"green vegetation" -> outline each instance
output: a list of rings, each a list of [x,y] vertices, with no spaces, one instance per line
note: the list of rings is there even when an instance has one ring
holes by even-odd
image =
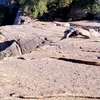
[[[69,6],[72,1],[73,0],[58,0],[60,1],[56,0],[15,0],[16,2],[22,4],[20,5],[24,5],[24,11],[28,14],[34,18],[36,18],[43,15],[44,13],[48,13],[52,11],[56,11],[65,7],[69,7]]]
[[[47,0],[15,0],[16,2],[24,6],[24,11],[32,17],[35,18],[39,15],[41,16],[44,14],[42,13],[47,13],[48,9],[47,11]]]
[[[93,4],[91,8],[91,12],[94,14],[98,14],[96,13],[100,12],[100,3],[96,4]]]
[[[24,8],[24,12],[28,15],[34,18],[39,18],[47,21],[51,21],[55,19],[61,19],[65,20],[69,18],[70,10],[73,9],[73,10],[79,8],[77,9],[83,8],[81,9],[85,9],[89,11],[94,16],[100,12],[100,1],[98,0],[15,0],[16,3],[20,5]],[[14,19],[15,16],[17,12],[18,8],[17,8],[12,5],[10,6],[12,7],[5,7],[4,5],[0,5],[0,24],[1,26],[4,22],[5,25],[8,20],[8,24],[9,23],[13,23]],[[8,19],[7,18],[7,17],[11,18],[10,20]],[[13,20],[12,22],[11,22],[12,18]],[[8,17],[11,16],[13,17]]]
[[[73,0],[74,7],[77,8],[84,8],[88,9],[91,13],[95,14],[99,12],[100,12],[100,1],[98,0]]]
[[[32,3],[28,3],[30,4],[25,5],[24,10],[26,13],[30,15],[34,18],[35,18],[39,15],[42,16],[44,14],[42,13],[47,13],[47,6],[46,8],[47,3],[46,0],[39,0],[38,2],[38,0]]]
[[[99,0],[16,0],[14,1],[18,3],[23,6],[24,6],[24,12],[25,12],[29,15],[34,18],[37,18],[43,16],[47,14],[52,17],[51,13],[54,14],[53,17],[56,16],[54,17],[58,17],[58,16],[63,18],[67,18],[66,17],[70,10],[73,4],[74,4],[74,8],[78,8],[82,7],[80,8],[85,8],[89,10],[90,12],[94,14],[94,15],[100,11],[100,4]]]

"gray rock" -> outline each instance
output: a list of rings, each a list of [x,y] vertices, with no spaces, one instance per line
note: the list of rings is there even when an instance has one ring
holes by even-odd
[[[20,7],[17,13],[15,18],[14,25],[22,25],[29,24],[32,20],[28,15],[27,17],[23,11],[23,7]]]
[[[12,57],[8,59],[5,59],[0,62],[0,76],[1,81],[0,84],[0,88],[1,92],[0,93],[0,97],[6,97],[19,98],[23,97],[23,99],[45,99],[52,98],[52,100],[54,100],[60,97],[64,98],[64,97],[68,99],[68,98],[72,97],[73,99],[77,98],[78,99],[83,98],[83,100],[86,99],[91,98],[95,100],[95,98],[99,98],[100,94],[98,91],[99,91],[100,83],[99,85],[100,80],[99,75],[100,77],[100,69],[98,64],[100,64],[98,59],[95,58],[96,54],[91,51],[89,54],[88,50],[94,50],[97,52],[99,49],[99,41],[97,46],[95,42],[91,42],[81,39],[80,38],[80,42],[76,39],[67,39],[69,40],[64,40],[60,41],[54,45],[46,45],[36,49],[30,54],[20,55],[25,58],[25,60],[17,59],[17,57]],[[61,48],[58,48],[60,44]],[[79,48],[81,45],[81,49]],[[82,50],[87,50],[85,51]]]
[[[36,49],[37,48],[39,48],[46,45],[59,46],[57,47],[61,48],[63,47],[58,44],[55,43],[58,43],[60,41],[63,36],[63,35],[65,36],[64,39],[65,37],[66,39],[66,33],[65,35],[64,34],[64,31],[68,29],[66,28],[70,29],[68,27],[58,26],[54,26],[54,23],[49,23],[49,26],[46,22],[42,22],[34,21],[34,23],[30,25],[23,25],[19,26],[21,25],[4,26],[0,27],[1,32],[0,37],[0,46],[1,44],[0,51],[1,49],[0,54],[0,59],[2,59],[6,57],[8,57],[20,55],[28,53],[30,53]],[[94,37],[97,37],[92,39],[98,39],[95,41],[98,41],[99,37],[99,33],[92,29],[89,30],[92,32],[90,35],[90,32],[81,28],[72,28],[76,30],[77,30],[82,33],[80,36],[75,37],[77,38],[81,38],[85,36],[91,37],[91,34],[93,35],[92,37],[96,36]],[[62,49],[59,49],[58,51],[60,50],[60,53]],[[71,46],[69,45],[68,45],[69,48]],[[69,40],[68,38],[68,40],[67,43]],[[71,35],[70,33],[69,35]],[[67,46],[67,44],[65,45]],[[73,46],[72,48],[74,48]]]

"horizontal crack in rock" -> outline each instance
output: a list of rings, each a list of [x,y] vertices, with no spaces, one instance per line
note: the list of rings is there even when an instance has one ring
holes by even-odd
[[[92,50],[83,50],[81,51],[90,52],[95,52],[100,53],[100,51]]]
[[[69,61],[69,62],[82,64],[91,65],[100,66],[100,63],[98,62],[92,61],[88,61],[75,59],[70,59],[61,57],[57,58],[56,57],[52,57],[50,58],[55,59],[65,61]]]
[[[50,98],[57,97],[55,98],[60,97],[68,97],[66,98],[70,97],[77,98],[81,98],[94,99],[100,99],[100,97],[94,96],[89,96],[85,95],[87,96],[84,96],[80,95],[82,96],[78,95],[80,96],[76,95],[72,95],[62,94],[54,95],[40,96],[29,96],[25,95],[27,96],[21,95],[12,94],[11,96],[10,94],[10,96],[18,98],[27,99],[41,99]]]

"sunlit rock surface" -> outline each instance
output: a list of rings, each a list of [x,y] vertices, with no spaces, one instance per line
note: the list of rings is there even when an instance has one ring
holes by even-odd
[[[66,38],[62,40],[60,39],[64,36],[64,31],[70,27],[60,26],[56,26],[53,22],[44,22],[34,21],[34,23],[31,23],[27,25],[20,25],[4,26],[0,27],[0,61],[0,100],[24,100],[22,99],[29,100],[83,100],[99,100],[100,98],[100,41],[99,37],[92,37],[89,39],[85,39],[84,37],[80,36],[75,37],[71,38]],[[71,27],[76,28],[76,25],[80,27],[77,28],[82,28],[83,26],[81,25],[87,26],[86,22],[84,22],[80,25],[79,26],[80,22],[75,22]],[[91,26],[93,22],[88,22],[89,26]],[[99,24],[95,22],[95,27]],[[69,24],[71,25],[73,24],[71,23]]]

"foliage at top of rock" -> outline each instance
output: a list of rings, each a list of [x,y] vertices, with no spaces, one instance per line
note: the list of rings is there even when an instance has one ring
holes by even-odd
[[[100,1],[99,0],[85,0],[83,1],[83,0],[73,0],[73,4],[71,10],[72,11],[72,14],[74,14],[77,16],[81,19],[83,18],[83,19],[86,18],[87,19],[87,17],[90,19],[92,18],[93,19],[93,18],[97,13],[100,12]],[[77,10],[77,11],[74,11],[74,10]],[[81,11],[80,10],[81,9]],[[78,20],[76,19],[76,20]],[[77,9],[78,9],[78,10]],[[73,11],[72,10],[73,10]],[[80,11],[80,12],[79,11]]]
[[[83,11],[82,14],[80,13],[78,14],[81,14],[81,16],[78,17],[81,17],[82,16],[83,18],[88,16],[88,13],[90,13],[94,15],[98,13],[100,11],[99,7],[100,9],[100,1],[98,0],[58,0],[60,1],[56,0],[15,0],[16,2],[22,4],[20,5],[24,5],[24,10],[26,13],[34,18],[40,18],[41,16],[45,16],[41,18],[45,18],[44,17],[46,18],[47,16],[50,20],[50,16],[53,20],[54,19],[57,17],[61,18],[65,18],[67,20],[68,17],[70,17],[68,14],[70,11],[74,14],[79,12],[80,11],[76,9],[79,9],[87,11],[87,15],[86,13],[85,15],[86,12]],[[73,13],[74,9],[75,11],[75,13]],[[77,21],[77,18],[76,19]]]
[[[56,0],[15,0],[16,2],[22,4],[20,5],[24,5],[24,11],[28,14],[32,16],[34,18],[40,17],[41,16],[45,13],[48,13],[52,11],[55,12],[59,9],[61,9],[67,6],[67,8],[72,1],[73,0],[58,0],[60,1]]]
[[[68,21],[68,19],[74,20],[91,19],[100,19],[99,15],[100,9],[100,1],[98,0],[1,0],[0,3],[1,4],[5,5],[9,5],[9,6],[16,3],[23,7],[24,8],[23,10],[27,15],[32,17],[33,18],[38,18],[46,21],[50,21],[62,19],[64,21]],[[5,13],[5,9],[6,9],[5,7],[4,9],[2,5],[0,8],[0,14],[1,14],[0,19],[0,23],[5,19],[3,18],[7,18],[7,17]],[[17,13],[16,11],[12,10],[14,11],[12,12],[11,13],[13,13],[15,14],[14,17],[16,16],[15,12]],[[11,9],[6,13],[10,13],[10,10],[11,11],[12,7]]]

